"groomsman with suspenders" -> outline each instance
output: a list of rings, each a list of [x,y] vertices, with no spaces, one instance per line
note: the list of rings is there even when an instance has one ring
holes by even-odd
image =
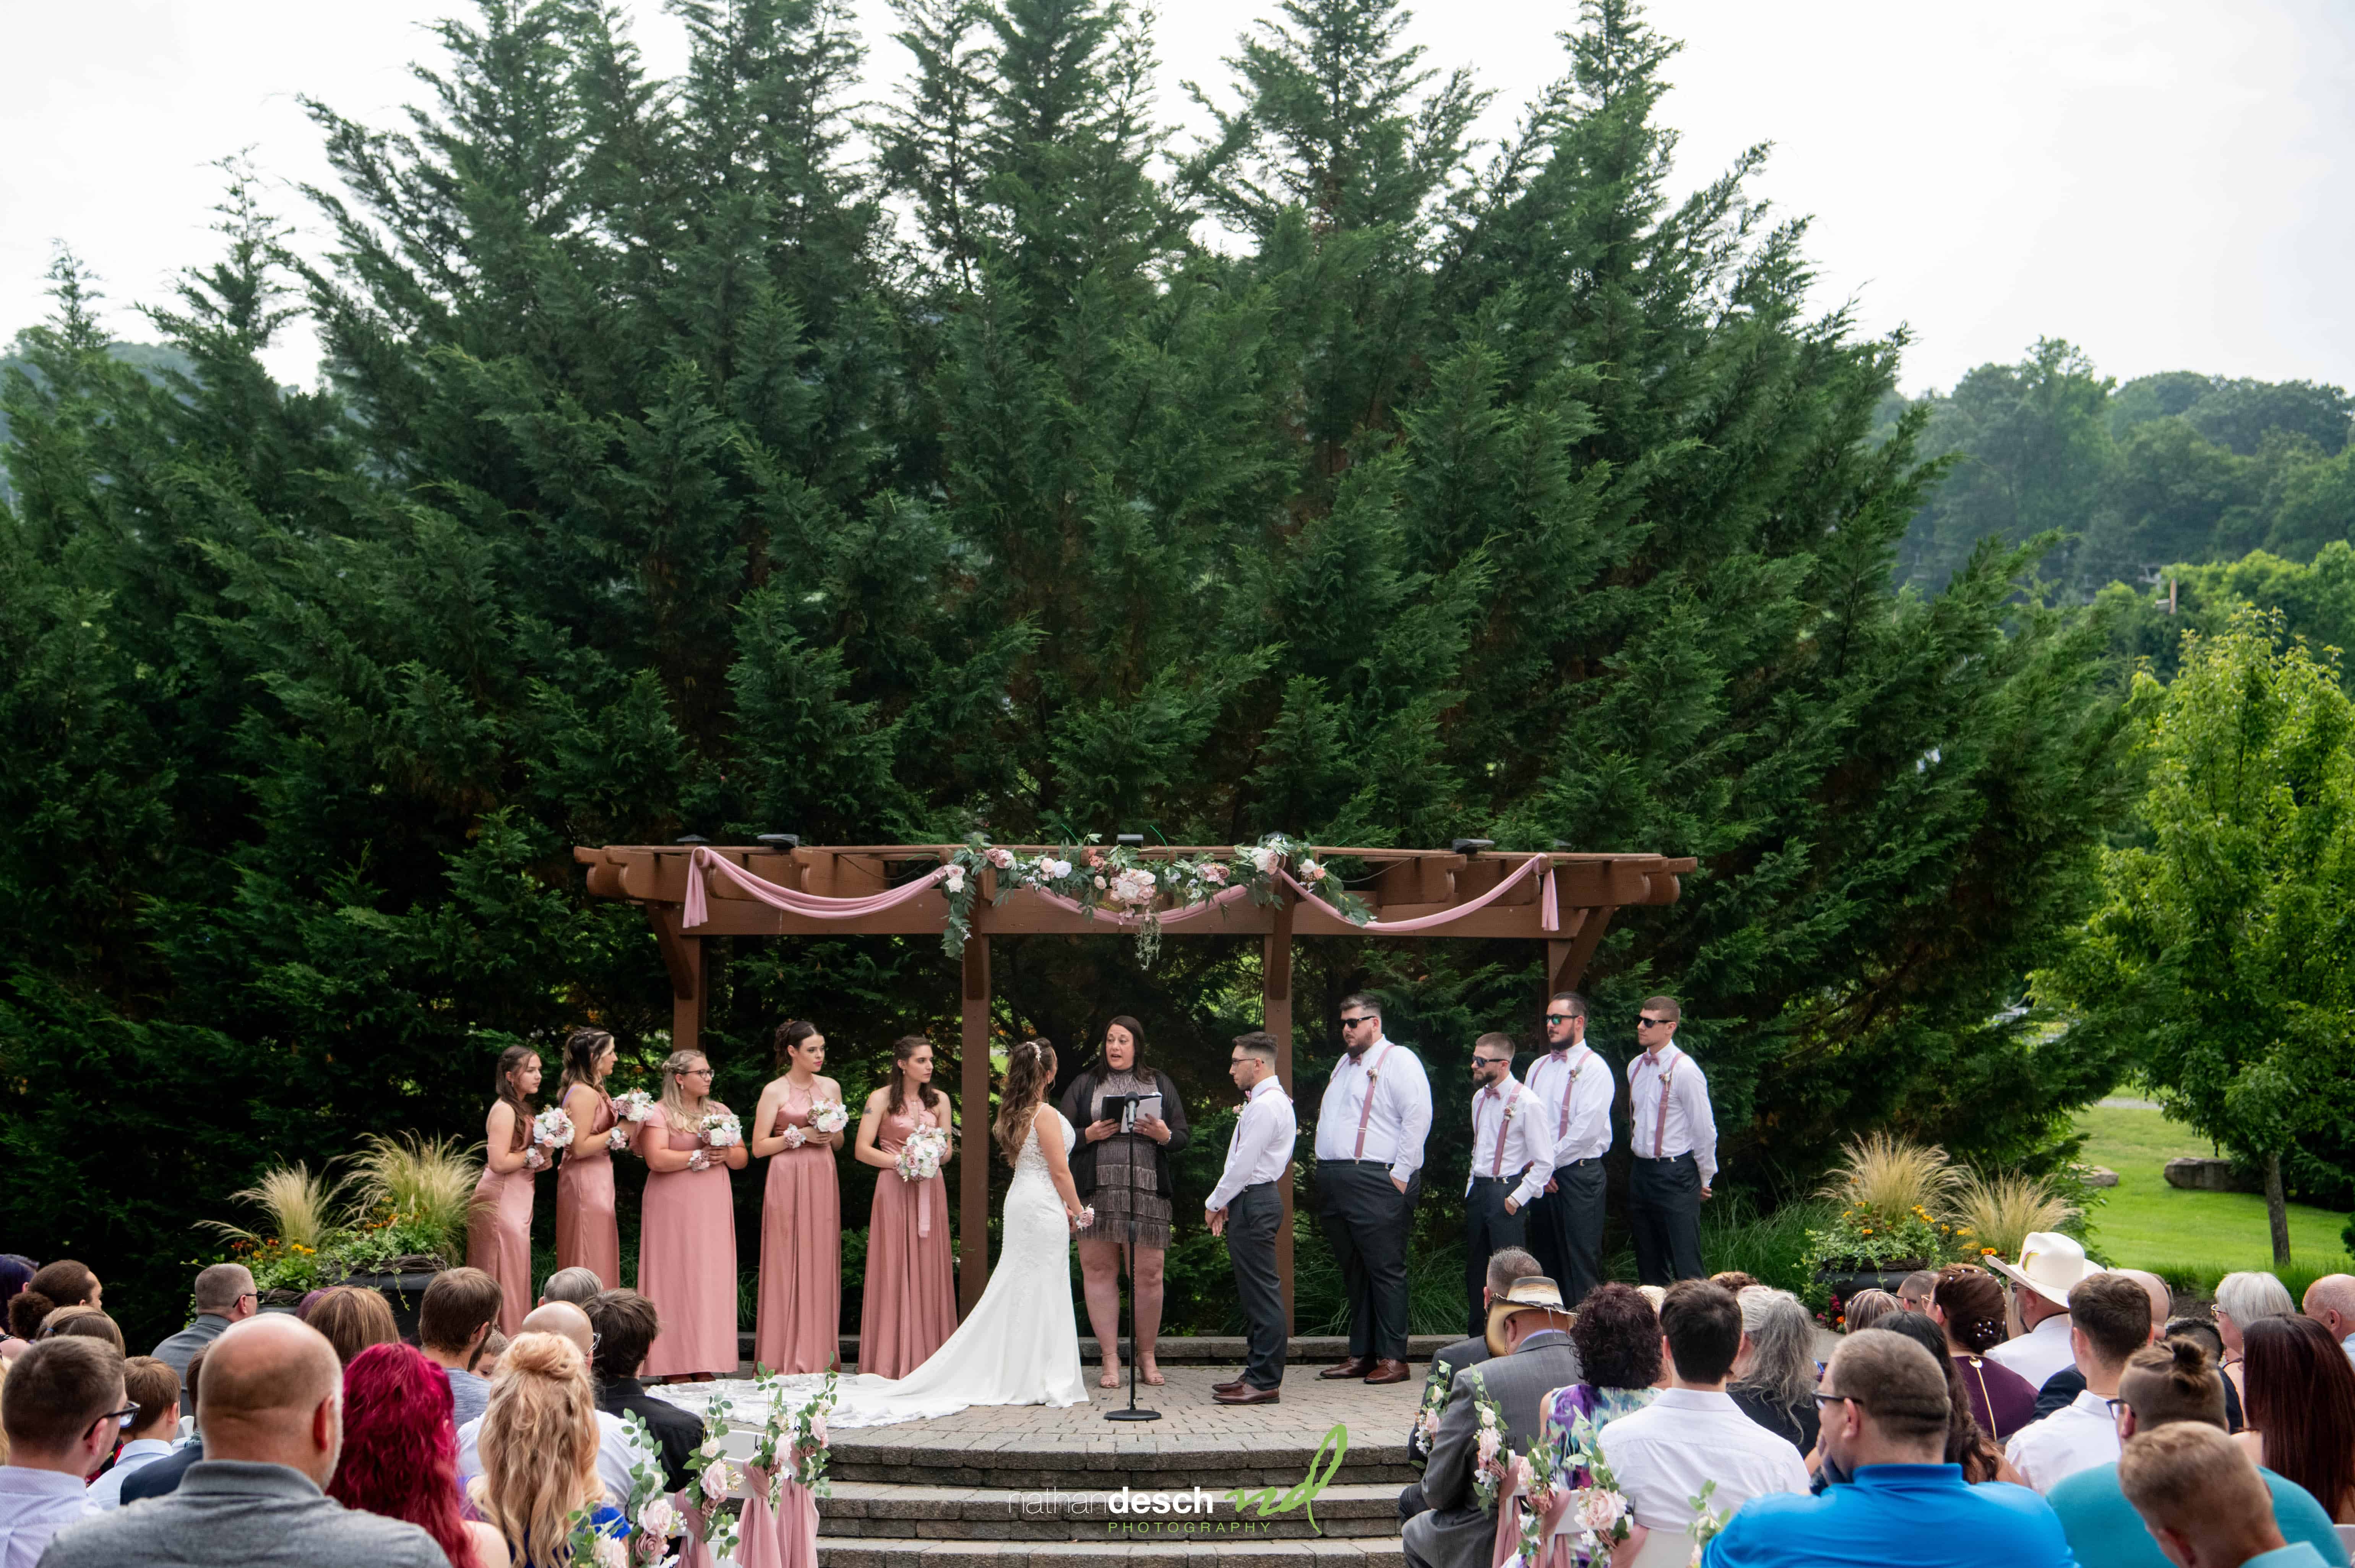
[[[1335,1065],[1320,1105],[1315,1139],[1322,1230],[1339,1266],[1350,1307],[1349,1355],[1317,1374],[1324,1379],[1360,1378],[1373,1384],[1407,1380],[1408,1298],[1406,1251],[1433,1107],[1424,1067],[1412,1051],[1384,1038],[1380,1002],[1369,994],[1345,997],[1339,1010],[1345,1055]]]
[[[1705,1077],[1697,1063],[1673,1043],[1681,1011],[1673,998],[1654,995],[1642,1004],[1637,1022],[1639,1052],[1629,1064],[1632,1163],[1628,1210],[1641,1284],[1667,1286],[1680,1278],[1706,1277],[1699,1240],[1700,1202],[1710,1196],[1716,1169],[1716,1133]]]
[[[1241,1373],[1213,1386],[1213,1399],[1221,1405],[1276,1403],[1285,1361],[1286,1336],[1281,1282],[1276,1268],[1275,1245],[1284,1213],[1279,1183],[1290,1168],[1296,1135],[1295,1110],[1275,1075],[1278,1044],[1272,1035],[1259,1030],[1234,1038],[1230,1075],[1248,1098],[1237,1119],[1220,1179],[1206,1201],[1206,1223],[1212,1236],[1225,1234],[1247,1330],[1248,1358]]]
[[[1551,1129],[1543,1103],[1511,1075],[1517,1044],[1509,1033],[1491,1033],[1477,1037],[1472,1065],[1475,1090],[1472,1102],[1473,1143],[1470,1172],[1465,1192],[1465,1278],[1471,1335],[1483,1333],[1488,1314],[1487,1275],[1489,1259],[1496,1252],[1524,1247],[1527,1207],[1544,1189],[1550,1172]]]
[[[1582,997],[1565,991],[1550,998],[1544,1016],[1545,1052],[1529,1067],[1525,1086],[1545,1107],[1545,1134],[1550,1140],[1550,1174],[1542,1194],[1527,1210],[1528,1244],[1546,1276],[1561,1283],[1566,1302],[1574,1307],[1603,1280],[1602,1243],[1605,1213],[1604,1158],[1613,1143],[1612,1111],[1615,1090],[1607,1063],[1584,1044],[1588,1009]]]

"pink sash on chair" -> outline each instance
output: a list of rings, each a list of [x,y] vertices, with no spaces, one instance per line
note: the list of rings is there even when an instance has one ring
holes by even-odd
[[[1513,1467],[1498,1498],[1497,1528],[1492,1549],[1491,1568],[1504,1568],[1517,1561],[1520,1550],[1523,1497],[1519,1486],[1519,1467]],[[1540,1516],[1542,1550],[1529,1568],[1578,1568],[1578,1559],[1570,1536],[1553,1533],[1568,1514],[1575,1494],[1565,1487]]]
[[[818,1568],[817,1541],[819,1526],[819,1510],[808,1488],[790,1478],[784,1484],[782,1500],[774,1518],[774,1525],[783,1547],[782,1568]]]
[[[784,1552],[776,1518],[770,1508],[771,1478],[762,1467],[748,1464],[744,1470],[745,1495],[740,1520],[738,1546],[734,1561],[743,1568],[784,1568]]]
[[[686,1539],[679,1554],[678,1568],[717,1568],[716,1559],[707,1542],[707,1522],[701,1510],[686,1505],[684,1493],[677,1499],[686,1529]]]

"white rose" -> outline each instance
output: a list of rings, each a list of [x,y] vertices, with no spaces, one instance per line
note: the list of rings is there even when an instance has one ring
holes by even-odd
[[[715,1502],[727,1496],[733,1487],[734,1478],[730,1467],[724,1459],[714,1460],[704,1473],[702,1479],[704,1496],[707,1500]]]
[[[814,1444],[822,1446],[827,1443],[827,1426],[824,1412],[818,1412],[813,1415],[811,1423],[810,1438]]]
[[[951,864],[943,880],[943,885],[949,894],[954,895],[961,893],[964,887],[964,873],[962,865]]]
[[[666,1498],[657,1496],[647,1502],[640,1511],[636,1524],[643,1533],[658,1540],[666,1538],[677,1530],[679,1517],[677,1510]]]

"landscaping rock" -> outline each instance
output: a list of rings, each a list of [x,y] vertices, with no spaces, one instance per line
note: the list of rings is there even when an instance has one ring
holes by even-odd
[[[2114,1188],[2119,1184],[2119,1175],[2113,1170],[2099,1166],[2083,1166],[2079,1169],[2079,1176],[2085,1185],[2092,1188]]]
[[[2169,1160],[2163,1170],[2164,1180],[2171,1186],[2187,1190],[2230,1192],[2260,1191],[2260,1184],[2254,1176],[2245,1178],[2236,1175],[2229,1160],[2214,1158],[2184,1156]]]

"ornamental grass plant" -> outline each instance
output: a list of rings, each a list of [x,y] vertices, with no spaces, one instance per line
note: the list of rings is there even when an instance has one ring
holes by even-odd
[[[2003,1172],[1989,1176],[1973,1172],[1956,1187],[1952,1204],[1953,1215],[1968,1235],[1971,1245],[1965,1250],[1974,1258],[1990,1254],[2009,1258],[2018,1256],[2028,1234],[2059,1231],[2080,1213],[2076,1206],[2053,1191],[2047,1180],[2017,1172]]]
[[[1821,1195],[1893,1225],[1916,1213],[1941,1213],[1960,1183],[1960,1175],[1952,1166],[1945,1150],[1937,1146],[1918,1144],[1879,1131],[1847,1144],[1841,1165]]]
[[[254,1204],[270,1215],[270,1236],[218,1219],[201,1222],[206,1227],[258,1246],[267,1239],[315,1253],[329,1241],[336,1229],[333,1211],[349,1179],[329,1180],[325,1174],[314,1175],[302,1161],[268,1170],[255,1185],[230,1193],[231,1200]]]
[[[419,1250],[435,1253],[453,1264],[463,1257],[467,1224],[480,1170],[471,1149],[453,1138],[432,1141],[415,1132],[393,1137],[370,1134],[356,1161],[355,1172],[368,1220],[382,1218],[421,1244]]]

